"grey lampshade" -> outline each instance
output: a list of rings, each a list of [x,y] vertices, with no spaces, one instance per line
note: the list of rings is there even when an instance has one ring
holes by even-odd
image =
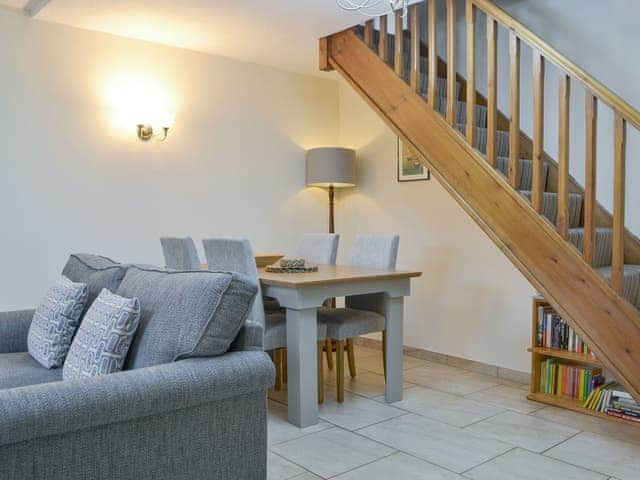
[[[333,147],[325,147],[310,149],[306,155],[306,186],[325,187],[351,187],[355,186],[355,151],[347,148]]]

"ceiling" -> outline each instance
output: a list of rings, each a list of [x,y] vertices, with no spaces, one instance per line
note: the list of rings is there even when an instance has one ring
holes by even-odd
[[[360,22],[361,16],[340,9],[334,0],[109,0],[51,0],[37,15],[36,19],[132,38],[253,62],[304,73],[317,73],[317,38],[340,30]],[[0,5],[21,9],[27,4],[28,0],[0,0]]]

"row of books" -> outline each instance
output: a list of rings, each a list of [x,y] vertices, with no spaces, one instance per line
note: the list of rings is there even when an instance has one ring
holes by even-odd
[[[561,395],[570,398],[576,399],[582,402],[586,401],[593,391],[604,383],[604,378],[601,368],[589,366],[578,366],[560,363],[556,358],[551,358],[541,362],[540,381],[539,389],[543,393],[554,395]]]
[[[593,390],[582,406],[593,411],[603,412],[609,415],[640,423],[640,406],[618,383],[612,382],[600,386]]]
[[[541,347],[559,349],[571,352],[581,353],[595,358],[595,354],[581,338],[573,330],[552,307],[549,306],[539,307],[538,315],[537,334],[537,346]]]

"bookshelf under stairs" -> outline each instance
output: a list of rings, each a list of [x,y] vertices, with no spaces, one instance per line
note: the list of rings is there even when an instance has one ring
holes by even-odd
[[[540,295],[532,299],[532,323],[531,346],[528,350],[531,354],[531,391],[527,398],[531,400],[618,422],[637,424],[637,421],[627,420],[614,415],[605,413],[604,409],[596,410],[589,400],[593,391],[599,386],[604,387],[613,380],[607,373],[603,364],[589,347]]]
[[[446,12],[438,12],[438,0],[424,0],[411,6],[407,19],[399,11],[319,40],[320,69],[337,71],[412,150],[451,195],[575,331],[596,353],[599,368],[601,363],[637,400],[640,394],[640,240],[624,227],[626,130],[640,127],[640,113],[488,0],[467,0],[465,12],[456,12],[456,0],[446,0]],[[596,159],[597,115],[599,103],[607,105],[615,114],[614,166],[614,206],[611,214],[596,201]],[[586,129],[585,186],[581,186],[569,173],[570,84],[575,81],[586,89]],[[552,62],[559,69],[558,152],[557,162],[544,151],[546,62]],[[510,108],[507,116],[497,108],[498,24],[508,30],[510,77],[509,86]],[[455,69],[458,13],[464,13],[466,60],[466,79]],[[521,45],[533,48],[532,91],[521,91]],[[520,102],[523,95],[533,96],[533,139],[520,129]],[[486,97],[477,90],[476,66],[481,61],[487,69]],[[476,54],[479,21],[486,21],[486,54]],[[441,38],[446,38],[446,61],[434,54]],[[532,343],[533,355],[544,359],[546,354]],[[577,409],[575,402],[556,401],[566,407]],[[534,400],[549,400],[533,392]]]

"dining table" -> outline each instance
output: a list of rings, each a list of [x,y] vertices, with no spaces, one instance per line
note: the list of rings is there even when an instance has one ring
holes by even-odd
[[[258,270],[263,294],[277,299],[280,305],[286,309],[286,333],[288,376],[288,422],[302,428],[318,424],[317,345],[317,312],[327,298],[361,295],[358,303],[360,308],[367,309],[367,303],[372,310],[384,314],[386,321],[386,380],[385,401],[390,403],[402,400],[403,390],[403,317],[404,297],[410,295],[411,279],[421,276],[420,271],[381,270],[341,265],[319,265],[316,272],[279,273],[269,272],[264,268]]]

